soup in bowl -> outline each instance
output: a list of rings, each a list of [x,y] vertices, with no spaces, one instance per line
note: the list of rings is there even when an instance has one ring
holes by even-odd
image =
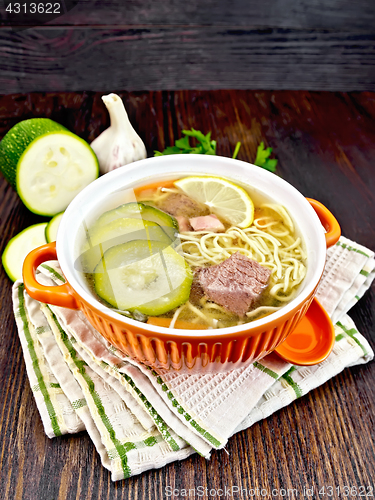
[[[324,268],[327,247],[339,238],[336,220],[321,204],[306,199],[292,186],[275,175],[248,163],[216,156],[180,155],[146,159],[116,170],[93,182],[75,198],[66,211],[60,224],[56,245],[50,244],[33,251],[25,261],[24,272],[25,287],[31,296],[44,302],[81,310],[97,330],[110,342],[127,355],[155,368],[223,371],[245,365],[263,357],[284,341],[306,312],[313,298]],[[43,287],[36,282],[34,272],[39,263],[57,256],[67,284],[57,287]]]

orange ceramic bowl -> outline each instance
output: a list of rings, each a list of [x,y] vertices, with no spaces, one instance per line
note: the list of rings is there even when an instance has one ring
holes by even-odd
[[[110,342],[127,355],[156,369],[190,370],[196,372],[225,371],[246,365],[267,355],[283,342],[307,312],[322,275],[326,258],[326,247],[336,243],[340,235],[340,229],[335,218],[324,206],[313,200],[308,200],[287,182],[263,169],[241,161],[215,156],[187,155],[158,157],[142,160],[104,175],[85,188],[70,204],[61,220],[56,243],[40,247],[29,254],[25,261],[23,273],[25,288],[32,297],[40,301],[64,307],[81,310],[96,329]],[[307,274],[295,298],[279,310],[265,317],[243,325],[215,330],[180,330],[145,324],[122,316],[98,301],[75,264],[79,255],[86,227],[102,213],[132,199],[133,189],[143,185],[197,174],[221,176],[265,194],[286,208],[293,219],[304,242],[307,253]],[[57,258],[67,281],[65,285],[54,287],[41,286],[35,279],[35,270],[42,262]]]

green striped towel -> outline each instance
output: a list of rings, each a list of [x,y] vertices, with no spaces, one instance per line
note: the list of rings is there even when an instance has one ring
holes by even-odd
[[[375,262],[374,253],[342,237],[338,244],[329,250],[326,269],[319,291],[319,299],[336,321],[336,341],[333,351],[327,360],[314,367],[294,367],[271,354],[259,362],[225,374],[192,375],[169,371],[157,372],[125,357],[98,334],[80,312],[41,304],[28,296],[21,281],[15,282],[13,289],[14,310],[29,379],[46,433],[50,437],[86,429],[99,453],[104,466],[111,471],[113,480],[119,480],[188,456],[195,451],[208,458],[212,448],[223,448],[230,436],[264,418],[333,377],[346,367],[370,361],[374,357],[371,348],[346,313],[370,285],[374,276]],[[62,279],[57,262],[51,262],[40,267],[39,280],[45,284],[60,283]]]
[[[374,261],[374,252],[342,236],[337,244],[327,250],[327,260],[322,281],[318,290],[317,297],[324,306],[335,325],[358,301],[370,286],[375,276]]]

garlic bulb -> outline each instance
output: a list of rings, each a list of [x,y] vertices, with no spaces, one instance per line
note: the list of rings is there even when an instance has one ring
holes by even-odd
[[[98,158],[101,175],[122,166],[144,158],[146,158],[146,149],[143,142],[133,128],[130,122],[123,103],[121,99],[118,95],[112,93],[101,97],[110,115],[110,127],[101,133],[90,145]]]

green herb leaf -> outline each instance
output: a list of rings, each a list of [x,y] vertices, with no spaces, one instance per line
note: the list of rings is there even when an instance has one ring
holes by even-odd
[[[182,133],[186,136],[188,136],[196,138],[198,142],[209,142],[209,138],[206,136],[200,131],[198,131],[192,128],[191,130],[182,130]],[[210,137],[210,132],[209,135]]]
[[[271,159],[268,157],[272,154],[272,149],[273,148],[269,147],[265,149],[263,144],[265,143],[261,142],[257,149],[257,153],[256,158],[254,162],[254,164],[272,172],[276,172],[276,168],[278,160],[276,159]]]
[[[155,151],[154,154],[155,156],[159,156],[173,154],[201,154],[216,155],[216,141],[211,140],[211,132],[205,135],[200,131],[198,131],[192,128],[191,130],[183,130],[182,133],[186,136],[175,141],[175,145],[167,147],[163,152]],[[190,145],[189,136],[195,139],[197,143],[194,147]]]
[[[169,146],[161,152],[157,151],[153,151],[155,156],[159,156],[177,154],[193,154],[216,155],[217,142],[215,140],[211,140],[211,132],[209,132],[205,135],[201,132],[193,128],[190,130],[182,130],[183,137],[176,140],[174,146]],[[257,149],[257,155],[254,164],[275,173],[278,160],[269,158],[272,152],[271,146],[265,149],[264,142],[261,142]],[[232,158],[236,159],[241,146],[241,142],[237,142]],[[195,140],[195,145],[191,145],[189,139],[190,137]]]
[[[241,146],[241,142],[237,142],[235,148],[232,158],[235,159],[236,159],[237,156]]]
[[[159,156],[177,154],[181,154],[182,152],[183,151],[179,148],[175,146],[168,146],[163,152],[155,151],[154,152],[154,156]]]
[[[186,136],[184,137],[179,139],[175,141],[175,146],[178,148],[185,150],[185,149],[187,150],[191,149],[189,139],[190,138]]]

